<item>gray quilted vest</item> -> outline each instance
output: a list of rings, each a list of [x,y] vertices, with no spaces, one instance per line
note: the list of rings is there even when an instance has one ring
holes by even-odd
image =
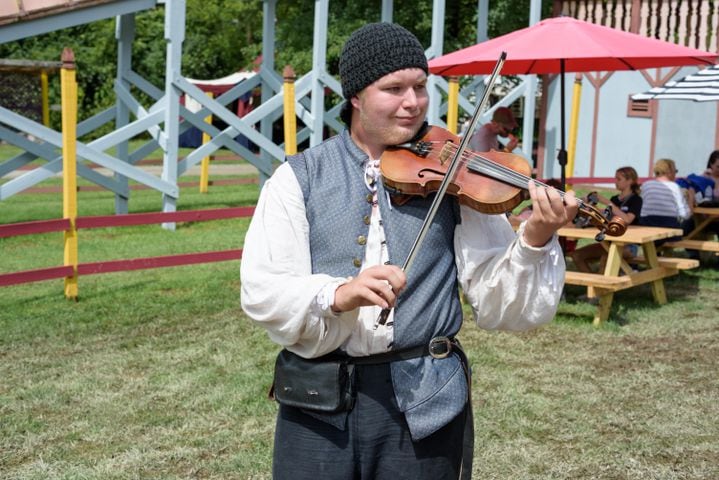
[[[364,183],[364,167],[368,157],[351,139],[348,130],[339,135],[288,159],[302,189],[310,229],[309,236],[313,272],[329,274],[338,277],[357,276],[363,259],[373,198]],[[408,274],[407,288],[400,295],[394,313],[394,349],[403,349],[428,343],[436,335],[454,336],[463,324],[457,284],[453,240],[455,227],[459,220],[459,208],[455,198],[447,197],[443,201]],[[456,354],[443,359],[435,359],[429,356],[393,362],[391,368],[394,390],[399,407],[404,413],[414,440],[424,438],[445,425],[463,410],[468,396],[468,388],[463,368]],[[380,181],[378,199],[391,264],[403,265],[433,199],[416,197],[403,205],[390,204],[386,191]],[[346,415],[328,415],[323,419],[343,429]]]

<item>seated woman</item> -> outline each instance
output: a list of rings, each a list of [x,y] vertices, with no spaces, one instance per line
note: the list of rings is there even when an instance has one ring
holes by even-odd
[[[669,159],[659,159],[654,166],[655,179],[646,181],[642,186],[642,192],[643,202],[640,217],[640,225],[676,228],[681,228],[686,235],[693,227],[692,210],[679,185],[675,182],[677,171],[674,161]],[[679,240],[680,236],[655,242],[658,246],[667,241]]]
[[[694,202],[689,203],[691,208],[696,206],[707,207],[719,207],[719,150],[714,150],[709,156],[706,170],[700,175],[691,174],[686,179],[690,184],[690,189],[694,195]],[[708,233],[719,235],[719,222],[713,222],[706,226],[704,231]],[[704,218],[700,214],[699,218]]]
[[[706,170],[703,172],[703,176],[713,181],[713,201],[719,201],[719,150],[714,150],[710,155],[708,159]]]
[[[716,200],[719,200],[719,191],[717,191],[717,181],[719,181],[719,150],[715,150],[710,154],[706,170],[700,174],[691,173],[685,178],[679,178],[676,181],[685,192],[687,196],[687,200],[691,208],[698,206],[717,206]]]
[[[628,166],[617,169],[615,173],[615,188],[620,192],[609,199],[596,193],[596,199],[598,204],[606,205],[607,209],[611,211],[611,215],[621,218],[627,225],[638,224],[639,218],[643,203],[638,182],[638,175],[634,168]],[[579,271],[592,272],[590,262],[600,261],[600,271],[604,266],[607,256],[605,250],[600,243],[595,243],[577,249],[570,254]],[[638,249],[638,245],[631,244],[624,246],[623,257],[628,260],[636,256]]]

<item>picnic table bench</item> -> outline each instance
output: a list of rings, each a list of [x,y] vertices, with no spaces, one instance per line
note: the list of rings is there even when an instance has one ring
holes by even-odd
[[[719,256],[719,241],[710,239],[713,236],[707,231],[707,227],[711,224],[719,221],[719,207],[695,207],[693,211],[694,215],[695,225],[694,229],[679,241],[668,242],[662,245],[662,249],[668,251],[675,249],[682,249],[713,253]]]
[[[630,279],[625,276],[607,276],[601,273],[594,273],[574,271],[565,271],[565,283],[575,285],[591,287],[601,290],[615,291],[627,288],[630,284]]]
[[[662,246],[665,248],[675,249],[698,250],[719,253],[719,241],[703,240],[686,240],[682,240],[673,242],[668,242]]]
[[[672,269],[683,270],[695,268],[699,267],[699,261],[694,259],[679,257],[657,257],[658,266]],[[631,261],[639,264],[643,264],[647,263],[647,259],[641,256],[637,256]]]
[[[699,267],[699,262],[690,258],[658,257],[654,241],[681,235],[681,230],[668,228],[635,226],[630,226],[622,236],[614,237],[606,236],[601,244],[607,251],[607,259],[604,271],[599,273],[590,273],[574,271],[567,271],[565,275],[565,284],[587,286],[587,297],[598,297],[598,303],[593,322],[597,326],[608,319],[613,300],[614,292],[651,282],[653,298],[658,304],[665,304],[667,300],[663,279],[676,274],[681,270]],[[639,271],[634,269],[622,257],[623,246],[627,244],[640,244],[643,255],[632,260],[647,267]],[[575,239],[594,239],[596,231],[588,228],[564,227],[557,232],[560,237]]]

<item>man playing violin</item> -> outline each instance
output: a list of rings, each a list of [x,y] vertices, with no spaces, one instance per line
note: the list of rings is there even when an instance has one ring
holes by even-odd
[[[456,336],[463,322],[459,287],[471,306],[475,323],[486,329],[527,330],[552,320],[563,288],[564,259],[554,232],[573,218],[578,208],[572,192],[562,198],[556,190],[527,185],[534,206],[530,217],[514,232],[504,215],[485,215],[458,203],[456,196],[443,198],[411,269],[401,268],[431,204],[433,195],[396,202],[383,184],[378,168],[386,147],[410,141],[423,127],[428,106],[427,63],[423,48],[415,36],[396,24],[374,23],[354,31],[343,47],[339,68],[345,102],[341,115],[347,130],[286,160],[265,184],[245,239],[241,270],[243,310],[268,332],[271,339],[300,358],[322,362],[344,357],[351,365],[352,402],[330,412],[313,408],[312,401],[300,408],[282,402],[276,379],[275,393],[280,403],[275,434],[273,470],[274,478],[376,478],[451,479],[471,476],[472,431],[469,368]],[[391,308],[387,321],[379,321],[381,311]],[[307,395],[320,396],[313,388]]]

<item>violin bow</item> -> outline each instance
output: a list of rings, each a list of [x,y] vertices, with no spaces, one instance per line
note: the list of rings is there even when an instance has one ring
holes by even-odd
[[[506,52],[501,52],[498,60],[490,77],[481,100],[476,107],[466,132],[463,136],[457,149],[454,154],[448,167],[447,172],[440,185],[432,202],[418,234],[402,267],[405,273],[409,270],[416,256],[417,251],[423,242],[449,186],[456,173],[456,171],[460,163],[459,160],[463,155],[465,151],[479,119],[480,113],[484,110],[496,78],[499,74],[506,58]],[[381,311],[377,323],[384,326],[392,309],[386,308]]]

